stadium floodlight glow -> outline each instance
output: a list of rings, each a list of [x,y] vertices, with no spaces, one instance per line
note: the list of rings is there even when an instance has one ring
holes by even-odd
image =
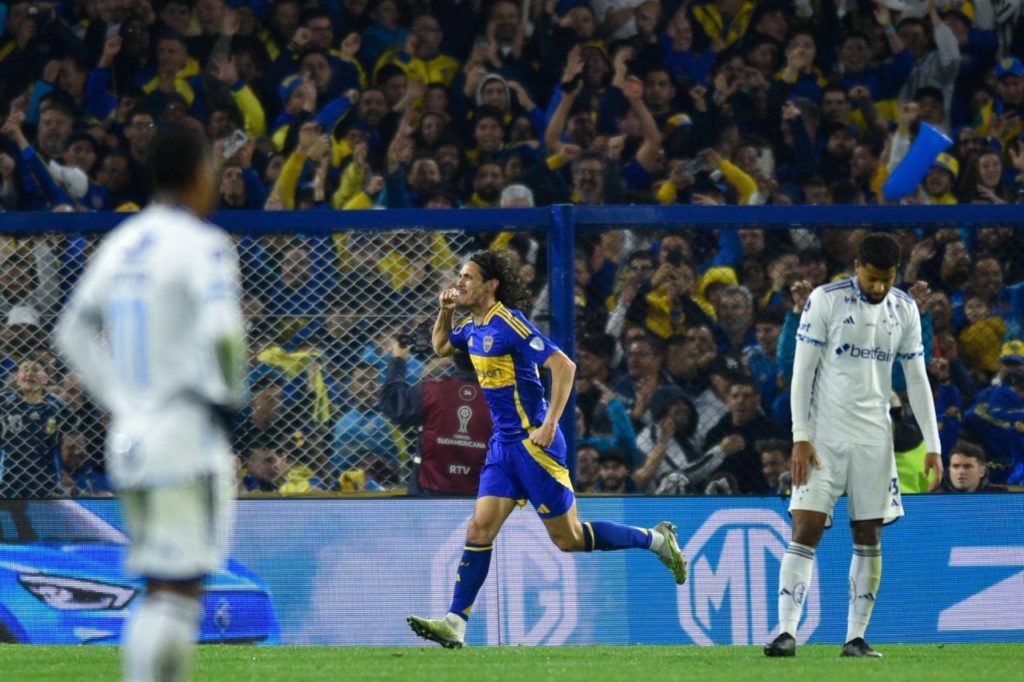
[[[127,605],[138,591],[131,587],[103,583],[87,580],[41,574],[19,574],[18,581],[30,593],[44,603],[57,610],[100,610],[119,609]]]

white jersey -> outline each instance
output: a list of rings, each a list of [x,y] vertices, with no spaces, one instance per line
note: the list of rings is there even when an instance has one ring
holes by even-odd
[[[809,344],[820,351],[808,414],[799,414],[796,386],[793,392],[793,440],[814,440],[815,436],[864,445],[893,444],[889,414],[892,386],[892,366],[896,359],[907,361],[923,356],[919,311],[913,299],[903,291],[893,288],[881,303],[872,305],[858,288],[855,276],[838,282],[817,287],[811,294],[802,313],[797,335],[797,344]]]
[[[240,407],[245,397],[244,386],[229,387],[217,360],[217,342],[229,338],[243,338],[237,253],[228,234],[181,208],[155,204],[121,224],[101,243],[62,316],[57,339],[63,353],[88,388],[113,415],[108,441],[108,464],[115,483],[121,488],[154,485],[190,479],[202,474],[223,471],[230,452],[226,434],[216,423],[211,405]]]

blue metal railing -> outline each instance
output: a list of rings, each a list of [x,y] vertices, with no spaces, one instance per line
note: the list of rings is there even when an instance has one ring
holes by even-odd
[[[483,231],[538,231],[546,234],[552,318],[550,338],[570,355],[574,355],[574,273],[573,250],[576,232],[625,227],[655,229],[678,227],[705,229],[726,226],[742,226],[780,229],[790,227],[885,227],[899,225],[920,228],[943,226],[973,227],[1024,226],[1024,206],[1010,204],[1004,205],[908,206],[660,206],[656,205],[602,206],[557,205],[548,207],[507,209],[465,209],[431,210],[401,209],[346,211],[324,210],[294,211],[229,211],[216,213],[211,220],[233,233],[255,235],[290,233],[313,235],[354,229],[379,230],[405,229]],[[21,236],[54,232],[91,233],[107,231],[131,214],[106,212],[98,213],[0,213],[0,234]],[[570,470],[575,472],[574,401],[572,397],[561,421],[567,444]],[[1020,257],[1024,254],[1007,254],[1008,258]]]

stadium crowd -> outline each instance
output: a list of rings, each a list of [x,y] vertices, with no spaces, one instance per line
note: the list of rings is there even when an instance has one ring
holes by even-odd
[[[203,130],[215,148],[221,209],[506,207],[554,204],[884,204],[882,185],[907,153],[923,122],[947,133],[956,144],[933,161],[909,204],[1004,203],[1023,201],[1024,20],[1016,1],[670,0],[421,1],[109,0],[26,2],[0,4],[0,202],[6,211],[134,211],[151,201],[143,162],[159,125],[180,124]],[[612,229],[576,244],[578,489],[582,492],[677,494],[771,493],[788,486],[788,384],[799,313],[810,288],[850,274],[860,231],[820,228],[767,231],[754,226],[703,231],[678,226],[662,233]],[[429,324],[439,289],[463,256],[479,246],[511,247],[536,297],[530,318],[542,325],[548,312],[543,238],[499,232],[476,240],[456,233],[239,237],[252,361],[252,403],[234,426],[242,492],[389,491],[407,484],[424,493],[449,493],[442,476],[419,479],[427,437],[448,438],[430,428],[433,380],[472,382],[463,369],[429,357]],[[900,283],[919,303],[945,456],[971,459],[983,478],[966,486],[950,474],[949,490],[1024,483],[1024,331],[1021,327],[1024,235],[1008,226],[975,229],[896,230],[906,257]],[[6,240],[0,265],[4,392],[0,400],[6,466],[0,496],[103,493],[102,416],[45,348],[49,327],[96,241],[91,234]],[[921,438],[898,399],[902,378],[897,367],[893,413],[903,489],[920,491]],[[466,443],[486,442],[486,428],[455,422]]]

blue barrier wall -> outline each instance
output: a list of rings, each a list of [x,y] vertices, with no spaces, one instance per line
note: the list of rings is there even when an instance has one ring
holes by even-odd
[[[556,551],[530,508],[514,512],[498,539],[490,575],[470,621],[469,645],[649,644],[757,644],[768,640],[777,623],[775,595],[780,561],[790,534],[785,501],[775,498],[581,498],[581,517],[650,526],[664,518],[675,521],[690,562],[690,580],[679,588],[654,556],[642,551],[567,555]],[[403,620],[407,614],[444,614],[472,505],[471,500],[241,500],[232,555],[269,587],[284,644],[418,645]],[[1024,642],[1024,495],[983,494],[971,496],[905,496],[906,518],[885,529],[883,582],[869,633],[872,643]],[[844,498],[818,551],[815,578],[809,588],[801,640],[838,643],[845,637],[850,543]],[[117,507],[114,501],[90,501],[85,504],[117,523]]]

